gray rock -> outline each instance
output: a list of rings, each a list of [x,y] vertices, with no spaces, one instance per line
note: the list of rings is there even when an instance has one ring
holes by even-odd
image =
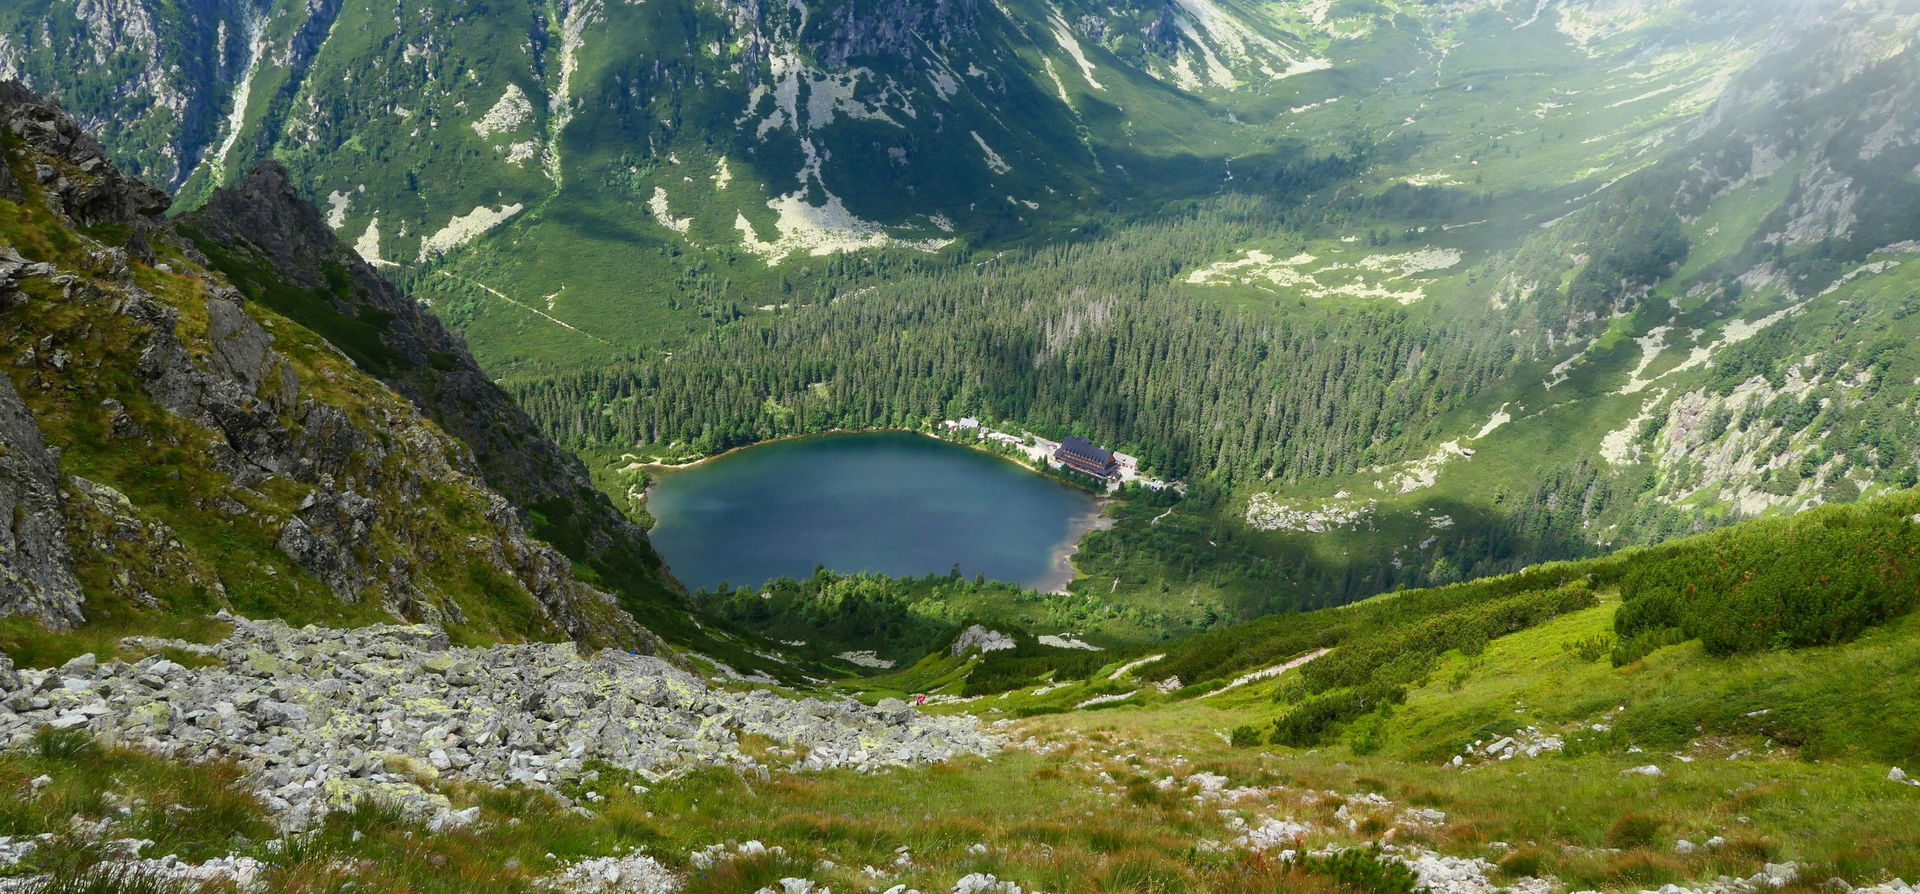
[[[0,615],[30,614],[55,627],[66,627],[82,621],[83,594],[75,575],[60,502],[58,462],[45,443],[33,416],[7,376],[0,376],[0,518],[10,522],[0,525]]]
[[[53,271],[52,265],[27,261],[11,246],[0,246],[0,309],[23,298],[20,293],[20,283],[29,278],[49,276]],[[22,360],[29,359],[23,355]]]
[[[1002,632],[988,629],[981,625],[976,624],[968,627],[955,639],[950,648],[951,654],[955,657],[963,657],[974,652],[989,652],[1013,649],[1017,646],[1012,636]]]
[[[765,769],[738,747],[742,735],[764,736],[800,758],[790,766],[810,769],[842,767],[867,771],[996,750],[999,742],[969,718],[924,715],[896,701],[873,709],[851,701],[789,700],[766,691],[721,691],[657,658],[608,649],[583,658],[570,643],[454,648],[443,631],[417,625],[335,630],[235,619],[232,635],[206,650],[219,665],[192,669],[152,657],[133,664],[76,662],[58,671],[18,674],[0,698],[23,706],[15,715],[0,714],[0,741],[19,741],[40,726],[85,727],[109,740],[170,755],[228,756],[246,771],[245,780],[287,829],[303,828],[355,794],[379,795],[437,826],[463,824],[443,797],[412,782],[435,774],[489,784],[516,782],[549,789],[595,780],[585,766],[599,760],[651,779],[710,765]],[[165,640],[139,639],[146,648],[168,645]]]
[[[118,172],[106,159],[100,145],[82,131],[57,103],[41,98],[17,82],[0,82],[0,126],[12,134],[28,152],[62,162],[57,165],[42,162],[34,165],[34,175],[54,210],[80,226],[117,225],[133,227],[159,226],[159,216],[172,204],[168,194]],[[10,177],[0,185],[0,196],[19,192],[19,184]]]
[[[875,713],[889,722],[897,724],[907,724],[920,713],[900,699],[888,698],[880,701],[874,707]]]

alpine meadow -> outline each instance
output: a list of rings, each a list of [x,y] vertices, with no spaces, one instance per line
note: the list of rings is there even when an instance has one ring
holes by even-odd
[[[0,843],[0,893],[1128,894],[1914,894],[1920,855],[1920,0],[391,0],[0,0]]]

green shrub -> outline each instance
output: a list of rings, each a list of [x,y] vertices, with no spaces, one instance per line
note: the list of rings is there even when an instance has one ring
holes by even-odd
[[[1689,638],[1683,630],[1676,626],[1645,630],[1628,639],[1617,641],[1611,653],[1611,663],[1616,667],[1623,667],[1634,662],[1659,649],[1684,642]]]
[[[1306,686],[1299,676],[1289,676],[1281,681],[1275,688],[1272,697],[1273,702],[1280,704],[1296,704],[1310,694]]]
[[[1566,650],[1575,655],[1582,661],[1593,662],[1607,658],[1616,652],[1617,640],[1614,636],[1601,634],[1564,644]]]
[[[1309,872],[1329,878],[1346,888],[1368,894],[1412,894],[1419,889],[1417,872],[1403,863],[1384,857],[1377,847],[1364,850],[1349,849],[1327,857],[1303,856],[1291,862]]]
[[[1102,653],[1077,650],[1061,650],[1039,645],[1034,639],[1023,634],[1016,634],[1016,649],[987,652],[975,666],[962,685],[962,696],[989,695],[1023,687],[1051,673],[1055,680],[1085,679],[1107,663]],[[1110,688],[1116,692],[1122,690],[1116,685]],[[1106,694],[1097,691],[1089,694]]]
[[[1256,727],[1249,725],[1242,725],[1234,728],[1230,735],[1230,744],[1234,747],[1241,748],[1254,747],[1260,744],[1260,732]]]
[[[1186,685],[1176,690],[1171,694],[1170,698],[1177,701],[1193,698],[1219,689],[1225,685],[1227,681],[1220,679],[1213,679]]]
[[[1365,686],[1310,696],[1276,721],[1270,741],[1274,744],[1296,747],[1312,747],[1323,743],[1334,725],[1352,720],[1381,707],[1403,701],[1405,697],[1405,688],[1383,684],[1370,684]]]
[[[1622,606],[1616,617],[1616,631],[1624,641],[1673,627],[1701,641],[1708,654],[1725,655],[1843,643],[1856,638],[1867,628],[1911,611],[1920,598],[1920,526],[1910,520],[1915,498],[1911,493],[1861,506],[1823,507],[1792,518],[1763,520],[1634,554],[1621,581]]]

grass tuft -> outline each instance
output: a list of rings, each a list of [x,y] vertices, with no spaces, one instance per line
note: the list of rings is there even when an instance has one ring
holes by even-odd
[[[40,759],[48,761],[72,761],[88,756],[97,750],[97,745],[90,735],[80,729],[57,730],[50,727],[43,727],[34,737],[34,752]]]
[[[1610,847],[1626,849],[1646,847],[1654,845],[1662,825],[1658,819],[1641,813],[1630,812],[1620,816],[1612,823],[1605,836],[1605,843]]]
[[[169,879],[157,874],[108,865],[97,865],[73,874],[54,874],[36,883],[30,883],[22,889],[27,894],[187,894],[198,889],[183,882]]]

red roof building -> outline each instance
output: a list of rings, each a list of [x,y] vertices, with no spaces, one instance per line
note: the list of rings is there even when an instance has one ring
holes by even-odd
[[[1055,452],[1052,458],[1069,468],[1102,479],[1111,479],[1118,476],[1119,469],[1111,451],[1092,444],[1087,438],[1075,436],[1066,438]]]

